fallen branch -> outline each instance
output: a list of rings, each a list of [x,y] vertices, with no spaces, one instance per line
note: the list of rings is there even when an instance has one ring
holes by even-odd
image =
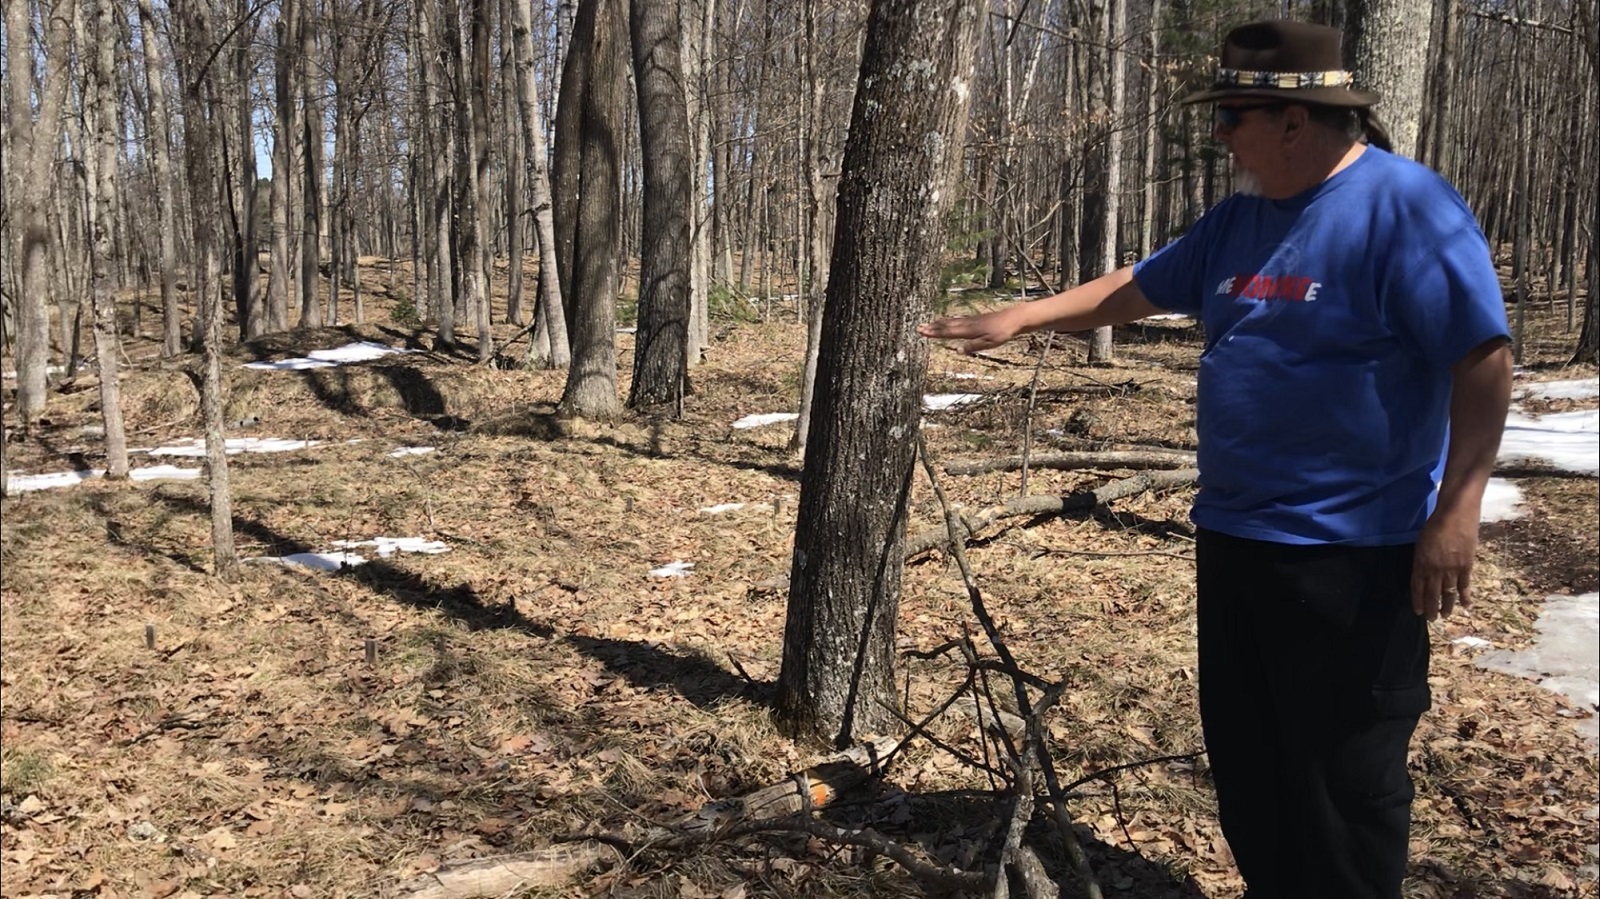
[[[1073,831],[1071,818],[1066,809],[1066,799],[1045,743],[1042,727],[1043,716],[1065,691],[1066,683],[1058,683],[1047,689],[1035,704],[1030,701],[1027,682],[987,609],[964,552],[965,535],[958,533],[962,526],[937,477],[924,439],[920,431],[917,436],[917,453],[944,515],[951,549],[966,588],[972,609],[1001,662],[1011,671],[1018,712],[1025,722],[1026,750],[1019,754],[1010,738],[1005,739],[1007,753],[1013,758],[1030,759],[1043,775],[1050,798],[1049,806],[1064,848],[1082,882],[1087,899],[1102,899],[1103,894],[1087,856]],[[1025,761],[1018,770],[1014,789],[1032,791],[1027,773],[1032,766]],[[996,709],[991,693],[990,708]]]
[[[1063,470],[1098,469],[1124,469],[1135,470],[1192,468],[1195,464],[1195,454],[1183,451],[1162,449],[1135,451],[1066,452],[1029,457],[1025,455],[997,459],[949,462],[944,465],[944,471],[951,475],[970,475],[998,471],[1015,471],[1027,467]]]
[[[1063,496],[1033,496],[1019,498],[970,516],[963,514],[952,528],[939,527],[908,537],[906,541],[906,558],[933,549],[950,547],[952,530],[959,530],[963,541],[968,540],[988,526],[1003,519],[1025,516],[1054,515],[1093,509],[1119,499],[1153,490],[1167,489],[1192,484],[1199,475],[1194,469],[1147,473],[1108,483],[1095,489]]]
[[[741,797],[711,802],[679,822],[676,828],[651,828],[636,841],[606,835],[586,836],[573,843],[508,855],[453,863],[405,881],[387,895],[399,899],[468,899],[506,895],[534,887],[564,885],[576,876],[600,864],[620,858],[619,846],[647,845],[668,848],[702,844],[737,831],[747,833],[765,830],[762,822],[792,816],[834,803],[841,794],[882,773],[884,764],[900,746],[899,738],[879,737],[827,758],[791,777]],[[811,830],[795,824],[791,829]]]
[[[592,840],[578,844],[550,847],[526,853],[454,863],[411,879],[390,895],[398,899],[475,899],[481,897],[506,895],[532,888],[564,885],[574,877],[605,861],[617,859],[620,855],[614,847]]]

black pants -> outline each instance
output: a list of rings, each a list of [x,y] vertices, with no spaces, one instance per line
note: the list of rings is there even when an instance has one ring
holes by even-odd
[[[1248,540],[1202,530],[1197,539],[1199,690],[1205,741],[1216,786],[1222,828],[1248,887],[1247,899],[1398,899],[1406,868],[1413,787],[1406,768],[1407,747],[1420,715],[1429,705],[1427,623],[1413,613],[1408,591],[1414,545],[1383,547],[1299,546]]]

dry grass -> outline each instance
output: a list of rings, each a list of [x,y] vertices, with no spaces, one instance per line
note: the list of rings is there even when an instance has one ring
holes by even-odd
[[[332,540],[421,535],[451,544],[450,554],[397,556],[331,575],[250,563],[234,587],[209,578],[207,504],[201,483],[91,484],[4,500],[0,788],[8,805],[0,856],[6,894],[360,896],[444,861],[547,844],[553,834],[654,823],[782,777],[811,755],[775,734],[765,708],[780,663],[784,597],[752,587],[787,572],[800,463],[784,450],[788,429],[730,430],[738,416],[793,408],[804,332],[794,323],[725,323],[679,420],[639,415],[601,424],[557,421],[560,374],[476,366],[461,356],[428,351],[337,370],[229,373],[229,415],[260,420],[242,433],[329,441],[302,453],[233,457],[235,529],[243,556],[331,549]],[[1526,643],[1544,590],[1594,588],[1598,501],[1593,480],[1527,480],[1531,523],[1488,532],[1479,605],[1436,628],[1436,704],[1416,742],[1417,815],[1412,896],[1595,896],[1594,880],[1572,884],[1594,838],[1595,755],[1558,716],[1587,714],[1521,680],[1479,670],[1450,639],[1470,631],[1507,646]],[[1070,781],[1114,765],[1201,749],[1194,690],[1193,610],[1186,491],[1122,501],[1093,515],[1011,523],[971,549],[979,580],[1017,658],[1029,671],[1073,685],[1049,725],[1061,777]],[[1225,897],[1239,893],[1216,822],[1203,759],[1138,769],[1082,786],[1072,808],[1111,895]],[[1144,443],[1190,446],[1196,332],[1180,325],[1124,329],[1116,367],[1086,367],[1072,341],[1046,360],[1034,423],[1036,450]],[[915,884],[885,861],[803,840],[685,857],[650,854],[552,895],[711,896],[743,884],[747,895],[918,895]],[[885,801],[848,810],[938,854],[995,837],[988,779],[919,741],[892,772]],[[1020,346],[978,360],[935,349],[928,391],[992,393],[990,402],[930,416],[929,440],[941,460],[1015,453],[1020,446],[1033,359]],[[908,565],[901,607],[901,647],[929,650],[973,621],[955,566],[928,556]],[[123,382],[135,446],[199,433],[189,378],[145,360]],[[64,452],[97,453],[93,389],[54,397],[44,433],[10,448],[16,468],[58,470]],[[235,361],[281,357],[362,338],[425,346],[418,336],[385,323],[287,335],[234,352]],[[905,663],[910,709],[929,709],[962,681],[959,658]],[[953,500],[983,506],[1015,494],[1015,473],[944,479]],[[1535,314],[1530,353],[1539,378],[1595,374],[1557,371],[1560,317]],[[1032,472],[1031,492],[1094,486],[1115,472]],[[941,740],[981,753],[971,719],[951,714],[932,725]],[[918,485],[911,531],[941,521],[931,491]],[[647,578],[647,569],[678,559],[696,564],[685,580]],[[878,822],[902,790],[911,813]],[[403,445],[437,446],[432,455],[388,458]],[[727,501],[748,505],[716,516],[698,510]],[[624,382],[632,340],[621,336]]]

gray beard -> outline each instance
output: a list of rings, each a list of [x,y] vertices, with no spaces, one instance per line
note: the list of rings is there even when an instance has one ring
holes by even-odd
[[[1234,163],[1232,173],[1235,192],[1241,195],[1253,197],[1260,197],[1263,192],[1262,184],[1258,176]]]

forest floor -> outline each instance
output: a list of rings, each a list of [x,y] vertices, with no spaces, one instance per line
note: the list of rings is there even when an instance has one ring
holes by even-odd
[[[0,753],[0,871],[6,896],[372,896],[445,863],[548,845],[555,834],[631,832],[782,779],[817,756],[776,733],[768,712],[780,661],[789,565],[800,470],[785,424],[735,430],[741,416],[795,409],[805,334],[786,306],[781,321],[720,319],[681,416],[632,414],[603,425],[556,418],[564,374],[481,366],[390,320],[388,299],[371,296],[367,324],[282,335],[231,350],[227,362],[229,435],[322,441],[294,452],[230,457],[235,535],[243,558],[335,551],[335,542],[411,536],[444,543],[449,552],[379,556],[336,572],[247,562],[236,586],[213,579],[204,481],[104,482],[14,495],[3,500]],[[1022,669],[1070,686],[1045,726],[1062,781],[1132,766],[1075,788],[1069,807],[1106,896],[1235,898],[1243,890],[1217,825],[1196,710],[1190,488],[1126,498],[1089,513],[1009,519],[967,550],[978,583]],[[1527,646],[1544,596],[1597,590],[1600,505],[1594,478],[1523,478],[1525,517],[1485,527],[1474,607],[1433,627],[1435,702],[1412,746],[1417,794],[1408,897],[1595,897],[1597,759],[1570,720],[1594,714],[1526,680],[1481,669],[1457,638],[1473,634],[1505,649]],[[1079,341],[1062,339],[1044,361],[1031,427],[1033,452],[1191,445],[1198,328],[1184,321],[1119,328],[1117,364],[1087,367]],[[561,885],[511,895],[746,897],[922,895],[921,886],[886,857],[792,834],[671,852],[650,849]],[[1003,813],[984,774],[918,737],[878,781],[832,814],[871,826],[936,864],[983,852],[1003,835]],[[1024,342],[975,359],[933,347],[926,392],[982,394],[982,399],[927,415],[929,450],[939,463],[1019,453],[1037,354]],[[917,657],[977,627],[955,562],[935,551],[907,563],[898,620],[907,710],[919,719],[960,687],[968,669],[959,656]],[[192,380],[136,337],[122,384],[131,446],[150,447],[203,434]],[[93,373],[57,390],[41,430],[8,446],[11,472],[102,466]],[[1525,380],[1595,378],[1594,367],[1568,368],[1564,311],[1530,310]],[[240,364],[340,346],[358,338],[420,350],[347,366],[295,371],[247,371]],[[985,508],[1018,492],[1016,472],[940,478],[954,502]],[[1033,470],[1029,493],[1060,494],[1100,485],[1126,472]],[[942,742],[980,753],[978,727],[952,712],[928,727]],[[919,476],[909,531],[919,534],[943,521],[933,493]],[[622,393],[631,363],[632,335],[619,334]],[[1042,809],[1034,822],[1040,844],[1055,844]],[[693,563],[686,576],[652,576],[671,562]],[[1046,868],[1065,871],[1064,855],[1045,850]]]

